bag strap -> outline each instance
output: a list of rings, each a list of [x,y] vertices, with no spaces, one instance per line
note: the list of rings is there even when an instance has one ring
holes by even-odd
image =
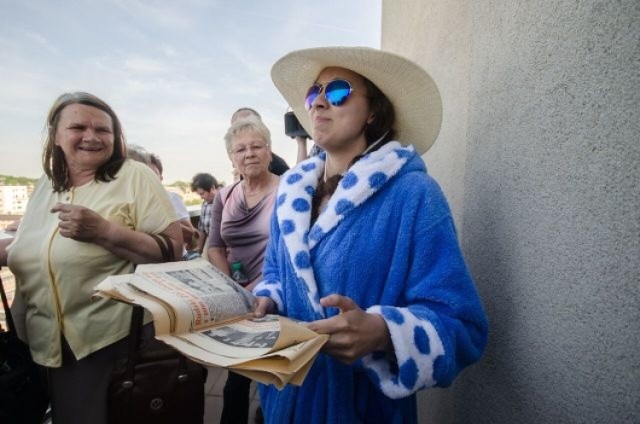
[[[135,365],[138,361],[140,344],[142,339],[141,332],[143,324],[144,308],[138,305],[132,305],[132,311],[129,335],[128,351],[127,368],[126,372],[127,378],[133,386],[135,371]],[[161,251],[163,260],[167,262],[175,261],[175,256],[173,246],[170,237],[165,234],[161,233],[159,234],[149,234],[157,243]],[[180,361],[182,369],[186,371],[186,359],[180,354],[181,359]]]
[[[137,305],[133,305],[130,327],[129,338],[128,355],[126,376],[129,381],[134,382],[134,368],[138,358],[138,351],[141,339],[141,331],[144,311],[142,307]]]
[[[136,305],[132,305],[132,310],[129,334],[128,353],[126,374],[128,382],[133,385],[135,370],[135,365],[138,360],[138,353],[141,342],[141,332],[143,321],[144,309],[140,306]],[[164,262],[171,262],[175,260],[173,247],[170,238],[165,234],[161,233],[159,234],[149,234],[156,242],[160,249],[162,256]]]
[[[129,337],[128,354],[126,374],[127,378],[125,379],[131,382],[129,387],[133,387],[135,379],[135,366],[138,362],[140,345],[142,337],[141,332],[143,324],[143,320],[144,310],[141,306],[133,305]],[[187,360],[185,356],[178,353],[180,372],[178,376],[178,381],[183,382],[188,379],[188,371]]]
[[[140,306],[136,305],[132,305],[132,312],[130,325],[127,373],[132,379],[133,375],[133,366],[137,360],[138,350],[141,340],[140,332],[142,327],[143,321],[144,309]],[[175,257],[173,247],[171,240],[166,234],[161,233],[159,234],[149,234],[157,243],[160,249],[164,261],[169,262],[174,261]]]
[[[8,302],[6,294],[3,285],[1,277],[0,280],[0,294],[2,299],[2,303],[5,311],[5,318],[7,323],[8,331],[15,331],[15,325],[10,308]]]

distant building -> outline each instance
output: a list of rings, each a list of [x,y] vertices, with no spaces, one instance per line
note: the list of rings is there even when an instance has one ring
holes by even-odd
[[[23,215],[27,205],[31,188],[28,186],[0,186],[0,214]]]

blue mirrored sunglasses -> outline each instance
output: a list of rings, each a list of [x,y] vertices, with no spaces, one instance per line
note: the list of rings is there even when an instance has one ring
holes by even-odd
[[[343,79],[336,79],[324,84],[318,83],[311,86],[306,93],[305,106],[306,110],[310,110],[315,99],[324,91],[324,95],[327,102],[333,106],[340,106],[344,104],[352,92],[353,90],[349,82]]]

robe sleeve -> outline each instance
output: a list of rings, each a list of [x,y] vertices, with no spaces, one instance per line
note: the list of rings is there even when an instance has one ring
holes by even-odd
[[[423,207],[413,220],[411,233],[413,238],[407,244],[406,259],[409,264],[406,277],[403,306],[375,305],[368,308],[367,312],[380,314],[385,320],[389,329],[395,356],[376,352],[362,357],[362,362],[369,376],[384,394],[392,398],[402,398],[426,387],[450,385],[460,371],[480,358],[486,344],[488,327],[486,316],[461,252],[446,201],[439,188],[425,198]],[[431,213],[434,201],[443,203],[440,210],[447,210],[446,214],[434,221]]]

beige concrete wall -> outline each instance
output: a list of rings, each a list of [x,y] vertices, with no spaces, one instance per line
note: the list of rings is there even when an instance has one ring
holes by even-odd
[[[383,1],[382,18],[382,49],[392,51],[412,59],[427,69],[438,84],[443,100],[443,125],[437,142],[424,157],[429,170],[439,181],[447,195],[459,227],[461,227],[463,219],[461,212],[465,167],[469,93],[472,39],[470,10],[467,1],[456,0],[437,2],[411,1]],[[448,22],[456,22],[456,31],[448,31]]]
[[[382,0],[382,48],[413,58],[430,72],[441,89],[444,103],[443,129],[435,145],[424,157],[429,169],[443,187],[454,211],[462,246],[488,312],[491,328],[487,353],[481,362],[463,372],[452,388],[427,390],[419,395],[422,423],[632,423],[640,420],[640,172],[640,1],[535,1]]]

